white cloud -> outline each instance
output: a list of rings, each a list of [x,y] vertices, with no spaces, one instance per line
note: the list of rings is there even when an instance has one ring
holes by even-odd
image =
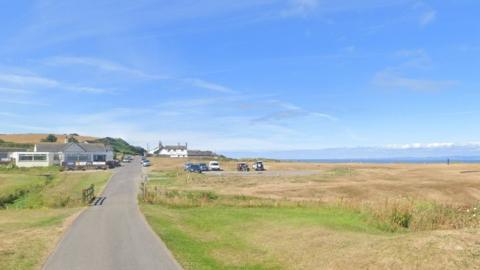
[[[392,149],[416,149],[429,148],[427,149],[440,148],[453,147],[457,145],[453,143],[439,142],[437,143],[422,143],[402,144],[397,144],[387,145],[383,148]]]

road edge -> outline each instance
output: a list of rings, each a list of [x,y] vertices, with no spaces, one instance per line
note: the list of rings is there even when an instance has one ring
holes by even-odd
[[[71,229],[72,227],[78,220],[90,207],[91,206],[84,206],[83,208],[76,213],[71,216],[75,216],[74,217],[73,221],[69,224],[67,229],[64,231],[52,250],[45,258],[41,265],[41,270],[44,270],[51,257],[53,257],[56,253],[58,249],[58,248],[64,240],[66,236]],[[116,172],[111,175],[103,189],[101,193],[102,195],[110,183],[112,178],[115,176]]]

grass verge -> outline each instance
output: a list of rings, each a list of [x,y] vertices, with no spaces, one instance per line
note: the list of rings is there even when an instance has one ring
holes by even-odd
[[[85,204],[82,202],[81,193],[82,189],[94,183],[97,193],[103,189],[112,173],[107,172],[60,172],[57,168],[53,168],[9,169],[0,168],[0,269],[11,269],[20,270],[39,269],[43,261],[52,249],[65,229],[69,219],[79,212]]]

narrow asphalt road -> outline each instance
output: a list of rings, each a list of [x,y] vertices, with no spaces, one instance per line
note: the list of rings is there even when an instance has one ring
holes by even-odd
[[[56,249],[49,257],[44,267],[45,270],[159,270],[177,270],[182,269],[162,242],[149,227],[139,210],[137,204],[137,195],[138,187],[141,177],[142,168],[139,160],[135,159],[132,163],[123,166],[115,173],[102,195],[105,199],[101,205],[91,206],[80,215],[68,230]]]

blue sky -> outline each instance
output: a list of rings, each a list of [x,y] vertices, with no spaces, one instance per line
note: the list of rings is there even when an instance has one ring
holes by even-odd
[[[152,146],[160,140],[168,144],[188,141],[191,147],[224,151],[285,150],[343,147],[476,142],[480,133],[479,85],[480,35],[478,13],[479,1],[378,1],[264,0],[218,1],[207,0],[67,1],[39,0],[35,1],[1,1],[0,9],[0,133],[70,133],[122,137],[135,144]]]

